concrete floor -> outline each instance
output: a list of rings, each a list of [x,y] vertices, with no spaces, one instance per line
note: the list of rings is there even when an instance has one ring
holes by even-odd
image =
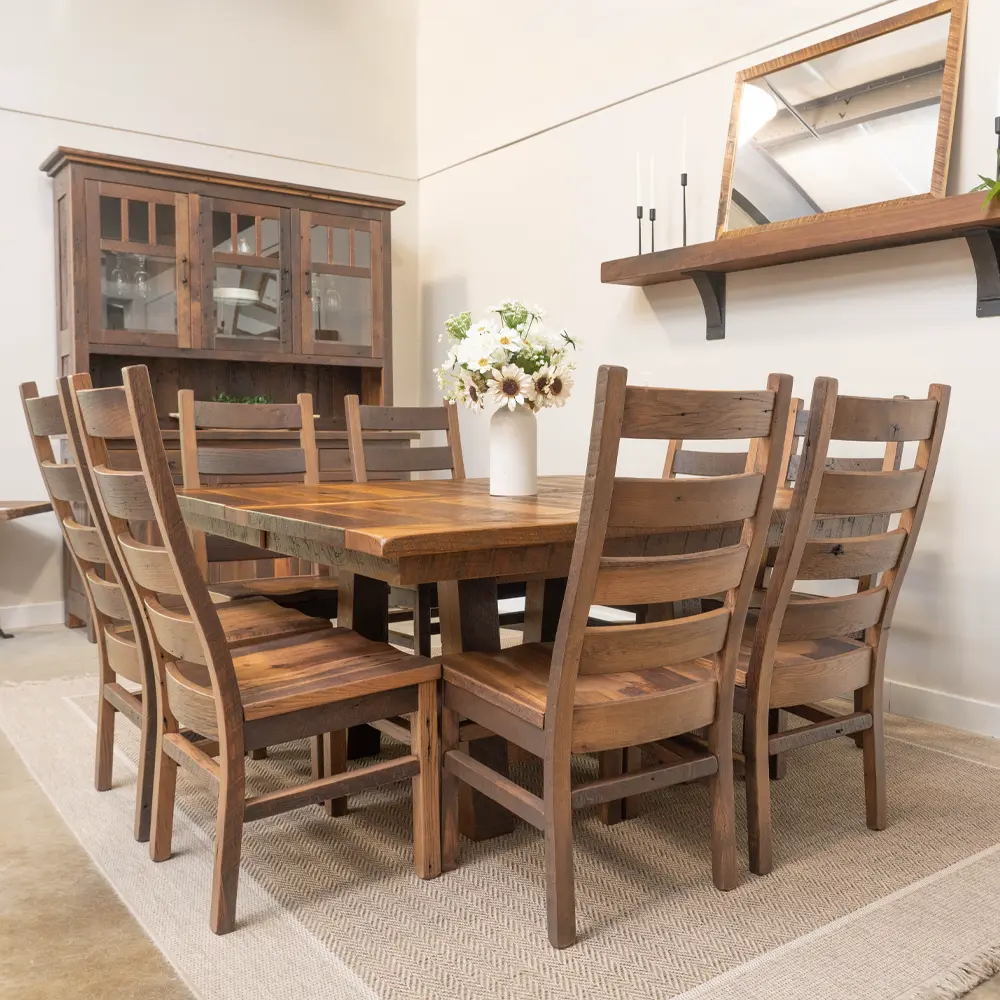
[[[0,1000],[151,1000],[191,1000],[192,995],[91,861],[25,767],[7,740],[0,734]],[[94,672],[94,651],[81,635],[79,662],[72,663],[46,656],[46,632],[62,634],[62,628],[32,631],[30,644],[19,638],[0,641],[0,683]]]
[[[4,736],[0,733],[0,1000],[192,1000],[192,995],[82,849]],[[65,636],[62,627],[32,630],[24,643],[15,638],[0,644],[0,683],[47,679],[95,672],[95,650],[79,631],[79,659],[67,664],[64,644],[58,657],[48,655],[47,637]],[[969,993],[970,1000],[1000,1000],[1000,976]]]

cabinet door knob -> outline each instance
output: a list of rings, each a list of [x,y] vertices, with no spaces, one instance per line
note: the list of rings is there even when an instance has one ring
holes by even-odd
[[[189,281],[188,256],[182,256],[181,261],[181,282],[182,286],[187,287]]]
[[[313,288],[312,281],[312,273],[309,271],[305,271],[305,295],[311,296]]]

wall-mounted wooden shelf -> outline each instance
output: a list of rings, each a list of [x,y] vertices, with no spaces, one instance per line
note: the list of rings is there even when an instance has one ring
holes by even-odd
[[[976,193],[951,197],[888,203],[764,230],[730,234],[715,241],[603,262],[601,268],[601,282],[639,286],[693,279],[704,303],[709,340],[725,338],[727,273],[763,268],[775,265],[956,238],[968,240],[978,282],[977,313],[979,317],[1000,316],[1000,210],[983,215],[983,194]]]

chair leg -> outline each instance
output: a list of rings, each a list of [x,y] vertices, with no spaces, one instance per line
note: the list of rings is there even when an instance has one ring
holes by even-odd
[[[170,859],[172,851],[172,833],[178,764],[163,751],[163,727],[160,723],[157,728],[156,748],[150,842],[150,856],[155,863]]]
[[[418,585],[415,593],[414,606],[414,652],[425,657],[431,657],[431,588],[426,585]]]
[[[736,863],[735,815],[732,737],[732,707],[707,729],[707,747],[718,759],[718,769],[711,779],[712,812],[711,829],[713,880],[718,889],[725,891],[735,888],[738,883]]]
[[[783,753],[769,755],[769,775],[772,780],[782,780],[787,774],[787,756]],[[783,712],[779,709],[771,709],[768,713],[768,734],[776,734],[782,731],[783,721]]]
[[[641,766],[641,750],[635,746],[618,750],[604,751],[599,754],[599,778],[612,777],[630,773],[639,770]],[[600,813],[602,824],[613,825],[636,816],[639,796],[632,796],[625,799],[615,800],[602,804]]]
[[[252,750],[250,755],[252,760],[262,760],[267,759],[267,748],[263,747]]]
[[[768,727],[757,721],[752,706],[748,707],[744,722],[745,783],[746,787],[749,860],[750,871],[759,876],[770,873],[773,865],[770,802],[770,785],[768,743]]]
[[[431,879],[441,874],[441,821],[440,768],[438,730],[438,700],[437,681],[428,681],[418,684],[418,710],[411,717],[411,752],[420,759],[420,773],[412,779],[414,862],[417,875],[423,879]]]
[[[863,704],[864,689],[859,689],[854,692],[854,712],[864,711]],[[854,734],[852,737],[858,749],[863,749],[864,745],[864,732],[862,731]]]
[[[134,837],[139,842],[147,842],[150,838],[150,830],[155,781],[157,725],[155,694],[144,690],[142,698],[143,713],[140,731],[140,744],[137,779],[136,806],[134,825]]]
[[[873,830],[884,830],[887,824],[887,805],[883,729],[883,719],[880,705],[873,709],[869,704],[865,709],[872,712],[872,728],[862,731],[863,741],[863,756],[867,826]]]
[[[554,948],[566,948],[576,942],[575,911],[575,893],[573,863],[570,759],[567,753],[565,759],[545,761],[545,832],[548,938]]]
[[[459,718],[457,713],[442,704],[441,709],[441,760],[442,764],[440,793],[441,799],[442,871],[453,871],[457,866],[459,847],[459,817],[460,783],[458,778],[443,769],[444,757],[448,751],[458,749],[459,741]]]
[[[112,778],[115,718],[116,710],[104,696],[104,680],[102,680],[98,707],[95,773],[95,790],[106,791],[112,787]]]
[[[221,935],[231,932],[235,927],[236,905],[245,805],[245,776],[242,754],[238,760],[223,761],[219,792],[210,919],[210,927],[213,933]]]

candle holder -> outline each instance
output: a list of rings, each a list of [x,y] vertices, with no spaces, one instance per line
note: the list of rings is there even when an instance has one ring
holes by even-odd
[[[688,174],[685,172],[681,172],[680,180],[682,191],[682,238],[684,247],[688,246],[687,231],[687,203],[686,194],[688,182]]]
[[[656,211],[655,207],[650,207],[649,211],[650,231],[650,252],[655,252],[655,231]]]
[[[643,209],[642,205],[638,205],[636,211],[636,215],[638,222],[638,254],[642,255],[642,229]]]

